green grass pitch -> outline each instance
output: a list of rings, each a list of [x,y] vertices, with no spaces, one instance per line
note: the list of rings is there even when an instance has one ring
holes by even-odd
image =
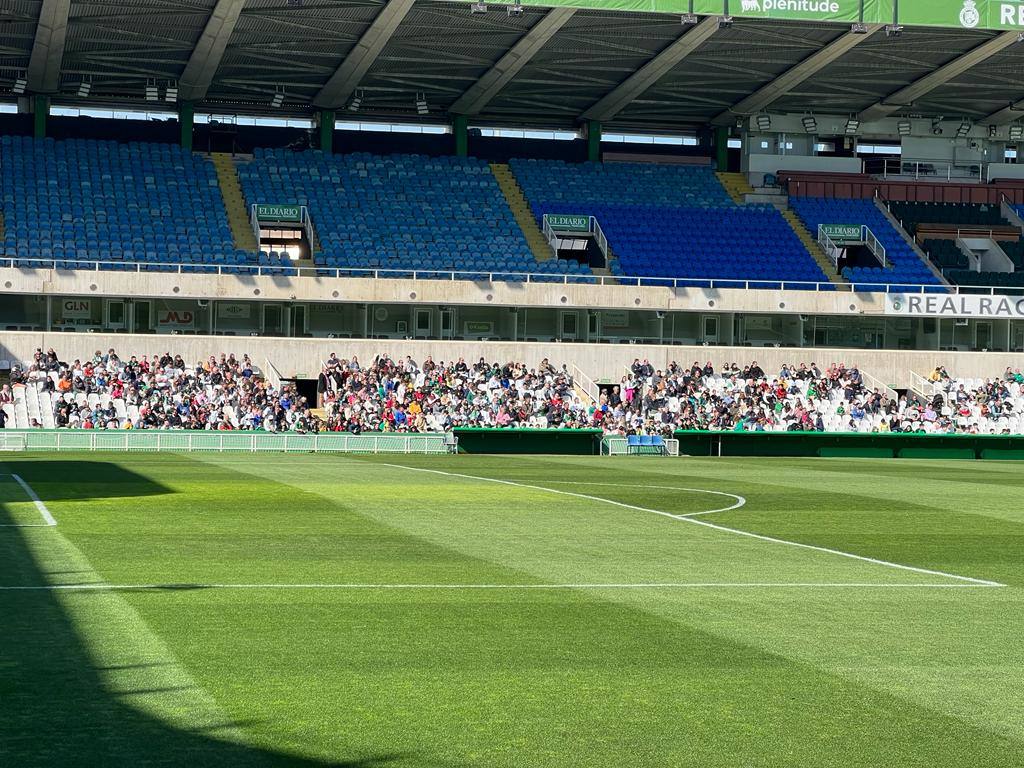
[[[1024,473],[1013,463],[844,460],[232,455],[12,454],[0,461],[0,766],[384,766],[391,768],[902,766],[1024,766]],[[48,527],[31,490],[58,523]]]

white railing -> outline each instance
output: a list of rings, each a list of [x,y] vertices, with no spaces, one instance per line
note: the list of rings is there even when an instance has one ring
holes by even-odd
[[[864,385],[872,389],[877,389],[888,398],[892,400],[898,400],[898,393],[893,388],[886,384],[876,377],[865,371],[860,371]]]
[[[606,263],[609,257],[609,252],[608,241],[596,217],[591,217],[591,227],[597,244],[605,258]]]
[[[930,400],[937,394],[941,394],[944,390],[943,384],[937,382],[933,382],[911,370],[910,374],[911,386],[911,390],[925,399]]]
[[[575,386],[590,398],[591,402],[597,403],[600,396],[600,390],[596,383],[573,362],[570,370]]]
[[[422,454],[453,453],[457,451],[458,439],[453,433],[418,433],[396,434],[374,433],[358,435],[330,432],[318,434],[306,434],[283,432],[243,432],[239,431],[129,430],[24,429],[3,431],[4,436],[16,434],[23,436],[19,449],[35,451],[120,451],[153,452],[177,451],[182,452],[286,452],[389,453]]]
[[[956,179],[967,179],[973,181],[983,181],[985,173],[985,164],[980,162],[974,163],[954,163],[940,160],[901,158],[889,158],[882,161],[881,177],[885,179],[891,177],[950,181]],[[873,163],[868,165],[869,173],[878,167]]]
[[[819,224],[818,229],[818,241],[834,267],[838,270],[838,265],[839,259],[842,253],[842,249],[834,242],[824,229],[824,225]]]
[[[284,276],[299,279],[323,278],[398,279],[402,280],[447,281],[465,280],[488,283],[515,282],[546,284],[660,287],[676,289],[730,289],[806,290],[836,292],[926,293],[932,292],[998,295],[1007,289],[988,286],[980,286],[900,283],[886,284],[868,279],[854,284],[777,279],[757,280],[647,276],[554,275],[550,273],[539,273],[504,271],[482,271],[393,269],[314,266],[301,270],[297,267],[247,264],[214,264],[139,262],[0,257],[0,269],[79,271],[115,271],[137,273],[207,274],[232,277],[243,276]]]
[[[863,228],[863,237],[866,246],[878,260],[883,268],[888,268],[887,254],[884,246],[866,225]]]

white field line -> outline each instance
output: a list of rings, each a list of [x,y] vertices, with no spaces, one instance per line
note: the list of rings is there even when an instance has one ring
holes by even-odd
[[[31,487],[17,474],[11,474],[10,476],[20,485],[25,493],[33,503],[39,513],[44,521],[44,523],[12,524],[0,524],[0,527],[49,527],[56,526],[57,522],[48,509]]]
[[[743,507],[746,503],[745,497],[731,493],[711,490],[658,485],[645,485],[597,482],[561,481],[545,481],[551,484],[581,486],[598,486],[639,489],[649,489],[670,490],[717,495],[735,499],[736,503],[727,507],[680,515],[678,517],[687,518],[729,511]]]
[[[685,515],[679,515],[589,495],[500,479],[393,464],[380,463],[376,466],[384,466],[412,471],[500,484],[545,492],[599,502],[637,511],[654,514],[677,520],[763,541],[830,554],[886,567],[922,574],[947,578],[977,585],[992,587],[1007,586],[998,582],[890,562],[829,548],[781,539],[714,524]]]
[[[999,585],[980,583],[869,583],[847,582],[819,583],[795,582],[676,582],[661,583],[644,583],[509,584],[493,583],[488,584],[372,583],[267,583],[145,584],[118,584],[96,583],[25,586],[0,586],[0,591],[142,591],[155,590],[182,591],[214,589],[219,590],[419,590],[429,591],[454,590],[634,590],[734,588],[738,589],[755,588],[771,589],[784,588],[871,588],[888,589],[921,588],[957,589],[994,587]]]
[[[130,698],[131,706],[172,727],[185,731],[217,730],[218,734],[235,743],[250,743],[249,737],[219,705],[213,697],[192,678],[168,647],[124,597],[108,590],[90,597],[87,604],[81,603],[82,597],[66,591],[62,585],[27,586],[27,590],[50,590],[79,635],[96,668],[105,668],[104,683],[120,697]],[[81,573],[94,584],[102,585],[102,577],[79,550],[59,531],[25,540],[40,572],[72,570]],[[13,475],[31,496],[36,496],[18,475]],[[5,591],[24,589],[19,587],[1,587]]]

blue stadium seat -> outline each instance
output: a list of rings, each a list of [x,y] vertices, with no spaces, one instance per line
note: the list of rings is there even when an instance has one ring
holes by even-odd
[[[786,281],[794,283],[828,283],[828,279],[775,207],[767,205],[735,205],[709,166],[636,163],[588,163],[573,165],[561,161],[512,160],[510,164],[539,224],[545,214],[595,215],[615,256],[610,265],[613,276],[640,278],[643,285],[672,284],[659,278],[693,280],[692,286],[707,287],[711,280],[758,280],[774,288]]]
[[[235,250],[213,163],[176,145],[74,139],[61,141],[4,135],[0,140],[0,194],[5,223],[4,250],[25,257],[54,258],[68,268],[88,260],[121,261],[185,262],[227,255]],[[203,255],[198,259],[187,256],[191,252]]]

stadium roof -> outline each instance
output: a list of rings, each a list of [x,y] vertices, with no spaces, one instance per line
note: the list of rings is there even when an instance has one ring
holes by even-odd
[[[860,115],[864,119],[907,114],[1008,122],[1024,114],[1008,107],[1024,100],[1024,47],[1016,30],[908,26],[892,36],[872,21],[864,34],[855,34],[848,23],[736,17],[725,27],[715,15],[686,26],[676,14],[526,5],[517,15],[498,5],[476,14],[469,3],[416,0],[10,0],[1,9],[0,90],[10,92],[19,78],[27,79],[27,92],[50,93],[58,104],[158,107],[146,99],[147,86],[156,87],[164,109],[166,87],[177,85],[179,99],[196,101],[198,110],[221,114],[309,115],[316,107],[339,108],[339,116],[437,122],[454,109],[479,123],[569,127],[586,118],[598,119],[617,129],[686,130],[713,122],[724,125],[760,110]],[[430,114],[418,115],[415,100],[422,93]],[[78,95],[82,80],[90,82],[87,98]],[[278,90],[284,101],[276,110],[270,105]],[[359,112],[346,109],[358,94]]]

